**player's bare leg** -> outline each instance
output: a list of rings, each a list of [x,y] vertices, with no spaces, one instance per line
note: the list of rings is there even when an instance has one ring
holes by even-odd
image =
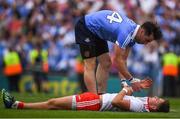
[[[89,92],[96,93],[97,93],[96,88],[95,72],[96,64],[96,58],[94,57],[92,58],[84,59],[84,81]]]
[[[3,101],[6,108],[24,109],[47,109],[45,110],[50,109],[59,109],[68,110],[72,109],[72,97],[74,96],[69,96],[58,98],[54,98],[50,99],[47,101],[42,102],[30,103],[25,103],[20,101],[16,101],[14,97],[8,93],[4,88],[2,91],[2,93]]]
[[[106,53],[101,55],[98,57],[98,59],[99,63],[97,68],[96,75],[97,82],[98,86],[98,93],[104,93],[106,92],[107,82],[109,76],[109,72],[112,62],[111,64],[111,60],[109,54],[110,53]]]
[[[68,96],[67,97],[55,98],[49,99],[49,100],[44,102],[30,103],[24,103],[24,108],[27,109],[59,109],[70,110],[72,107],[72,96]]]

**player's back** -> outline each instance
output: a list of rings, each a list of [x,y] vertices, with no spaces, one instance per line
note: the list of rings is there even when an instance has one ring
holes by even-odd
[[[99,36],[101,39],[106,40],[113,42],[117,42],[115,41],[121,39],[122,45],[126,39],[130,33],[131,35],[137,26],[138,25],[124,15],[119,12],[108,10],[103,10],[101,11],[100,11],[86,15],[85,18],[86,25],[90,31]]]

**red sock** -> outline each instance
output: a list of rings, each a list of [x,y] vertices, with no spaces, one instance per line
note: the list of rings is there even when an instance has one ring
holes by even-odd
[[[24,102],[19,102],[18,105],[18,109],[23,109],[24,107]]]

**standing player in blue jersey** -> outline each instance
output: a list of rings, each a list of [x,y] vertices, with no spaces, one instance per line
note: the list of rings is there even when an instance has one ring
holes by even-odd
[[[115,61],[118,69],[123,78],[131,83],[134,90],[137,91],[141,89],[140,84],[140,80],[132,76],[129,72],[126,64],[128,55],[132,46],[136,43],[142,44],[146,44],[154,40],[160,39],[162,35],[159,27],[155,24],[151,22],[146,22],[140,26],[124,15],[119,12],[108,10],[104,10],[86,15],[80,19],[77,23],[75,27],[75,33],[76,43],[79,44],[81,54],[84,61],[84,80],[87,87],[88,91],[95,93],[105,93],[106,87],[106,82],[109,76],[109,71],[111,64],[111,60],[108,52],[109,52],[107,41],[113,42],[118,48],[116,55],[117,55]],[[96,80],[98,85],[98,92],[96,89]],[[96,60],[98,60],[98,65],[96,70]]]

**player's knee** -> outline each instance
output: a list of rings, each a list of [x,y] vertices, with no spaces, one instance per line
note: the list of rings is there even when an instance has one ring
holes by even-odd
[[[92,63],[88,62],[90,63],[85,63],[84,66],[85,70],[95,70],[96,66],[96,62],[90,62]]]
[[[47,105],[48,109],[56,109],[56,100],[52,98],[53,99],[49,99],[47,102]]]
[[[105,68],[110,69],[110,68],[112,64],[111,60],[109,59],[108,58],[105,64]]]
[[[108,59],[104,60],[104,61],[100,63],[101,67],[106,70],[109,70],[112,64],[111,60],[109,59]]]

